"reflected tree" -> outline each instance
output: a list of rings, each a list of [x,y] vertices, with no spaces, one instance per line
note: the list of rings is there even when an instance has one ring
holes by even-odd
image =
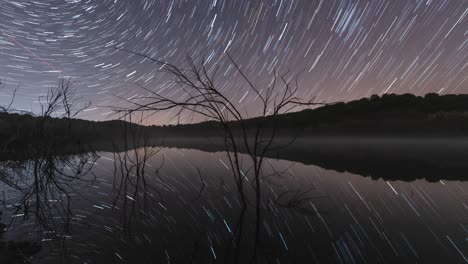
[[[114,178],[113,187],[116,193],[114,197],[113,206],[116,207],[120,201],[123,220],[122,222],[124,231],[130,235],[132,232],[132,225],[136,220],[137,216],[144,213],[148,205],[148,200],[154,192],[158,192],[158,189],[154,186],[147,184],[147,177],[160,177],[160,167],[155,169],[148,164],[149,160],[159,153],[161,148],[153,147],[150,141],[151,137],[150,130],[142,126],[130,126],[125,121],[122,125],[122,138],[120,142],[113,142],[114,164]],[[144,115],[140,114],[136,121],[131,115],[126,116],[127,121],[142,124],[144,119]],[[155,170],[149,170],[150,167]]]
[[[114,109],[125,116],[130,116],[136,113],[155,113],[163,111],[176,110],[176,116],[179,118],[186,113],[203,117],[213,122],[213,129],[219,130],[224,143],[225,151],[242,206],[239,219],[233,234],[232,241],[234,257],[234,262],[239,263],[241,255],[249,254],[252,262],[258,262],[258,251],[260,240],[262,211],[265,207],[263,200],[265,195],[262,187],[266,180],[264,173],[265,154],[285,146],[275,142],[278,129],[277,116],[288,112],[298,107],[318,105],[314,98],[305,102],[297,96],[298,87],[297,76],[287,73],[281,74],[274,70],[271,83],[266,87],[257,87],[248,77],[231,56],[227,55],[227,59],[244,81],[244,86],[255,95],[260,111],[257,119],[253,122],[248,119],[241,106],[228,97],[222,90],[217,80],[218,66],[208,67],[207,61],[203,58],[197,61],[187,55],[184,65],[179,66],[139,53],[119,48],[115,49],[153,61],[161,71],[172,76],[175,84],[179,89],[167,95],[160,91],[156,91],[137,84],[147,94],[132,99],[120,98],[130,104],[130,107],[121,107]],[[240,252],[244,234],[243,228],[246,211],[250,207],[254,209],[255,219],[255,225],[253,249],[250,254]],[[306,196],[300,193],[292,196],[293,202],[287,202],[281,201],[281,205],[303,212],[309,211],[301,206],[308,206],[305,202]],[[250,165],[244,169],[240,151],[248,155]],[[250,200],[247,194],[249,186],[253,189],[254,198]],[[287,196],[283,195],[273,199],[275,202]]]
[[[41,111],[35,128],[38,136],[36,140],[28,143],[25,147],[14,151],[21,152],[19,156],[25,158],[15,161],[1,161],[0,166],[0,179],[2,188],[14,192],[17,198],[11,199],[3,194],[1,201],[6,209],[11,211],[11,219],[7,228],[20,218],[26,221],[32,220],[35,224],[34,229],[41,234],[43,241],[58,241],[62,247],[61,254],[66,257],[65,241],[70,234],[70,225],[73,220],[73,214],[71,208],[71,203],[80,185],[93,183],[95,179],[91,171],[98,157],[94,151],[80,154],[64,154],[64,143],[57,138],[50,127],[49,122],[51,117],[60,117],[68,119],[75,117],[82,111],[87,108],[90,104],[81,104],[74,96],[74,92],[71,81],[62,79],[57,86],[50,89],[45,97],[39,98]],[[0,111],[11,112],[15,111],[12,107],[14,97],[8,106],[1,107]],[[28,115],[35,115],[33,112]],[[67,129],[72,129],[70,125]]]

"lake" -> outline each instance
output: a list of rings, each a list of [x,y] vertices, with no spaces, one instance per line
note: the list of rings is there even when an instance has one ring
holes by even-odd
[[[415,159],[414,146],[402,148],[397,141],[388,143],[386,151],[374,152],[350,146],[340,154],[330,155],[315,147],[316,152],[303,150],[312,144],[302,142],[298,148],[285,151],[265,159],[260,207],[261,217],[256,219],[254,181],[248,168],[251,162],[245,154],[241,155],[245,189],[248,206],[243,208],[230,168],[229,161],[225,153],[216,148],[200,150],[189,148],[149,147],[118,153],[100,152],[94,157],[57,158],[54,168],[62,174],[58,180],[47,174],[41,187],[35,187],[34,165],[28,164],[14,170],[5,168],[1,186],[3,206],[2,223],[10,224],[4,235],[4,240],[33,241],[41,244],[42,250],[31,258],[32,263],[217,263],[249,262],[255,253],[258,263],[468,263],[468,184],[462,177],[467,174],[465,158],[466,143],[453,145],[454,150],[435,147],[424,149],[423,159]],[[80,163],[81,177],[71,177],[74,165]],[[151,152],[147,160],[143,159],[145,152]],[[375,153],[386,153],[382,157]]]

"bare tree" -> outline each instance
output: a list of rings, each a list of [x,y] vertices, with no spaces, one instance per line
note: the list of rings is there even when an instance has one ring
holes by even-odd
[[[55,138],[50,136],[49,117],[63,117],[69,119],[76,116],[91,104],[82,104],[75,96],[71,81],[62,79],[57,86],[50,89],[45,97],[38,98],[41,104],[41,112],[34,121],[36,139],[25,145],[23,149],[15,150],[28,159],[17,161],[6,161],[0,163],[0,181],[4,184],[18,193],[18,199],[15,205],[11,224],[15,219],[34,220],[37,230],[47,235],[46,239],[58,240],[64,248],[66,236],[69,232],[72,215],[71,205],[72,195],[77,192],[78,182],[92,183],[95,178],[91,171],[97,159],[95,152],[88,148],[88,153],[76,154],[63,154],[63,147]],[[18,88],[16,88],[9,104],[0,108],[0,111],[9,113],[18,112],[11,107]],[[36,115],[28,111],[28,115]],[[5,197],[0,201],[5,202]],[[56,231],[60,229],[62,234]],[[62,255],[66,255],[65,250]]]
[[[247,122],[247,117],[243,112],[219,87],[217,77],[218,67],[207,68],[206,60],[202,59],[197,62],[188,55],[185,60],[186,64],[182,67],[139,53],[119,48],[115,48],[121,51],[147,59],[153,62],[164,72],[174,77],[174,82],[180,89],[176,95],[166,96],[162,93],[137,84],[147,95],[131,99],[120,98],[128,103],[130,107],[116,108],[116,112],[131,115],[138,112],[158,112],[176,109],[178,118],[186,112],[217,121],[222,132],[225,149],[230,165],[231,172],[236,184],[240,200],[245,211],[250,202],[245,193],[247,175],[252,175],[253,179],[251,186],[254,190],[255,196],[253,203],[256,217],[255,240],[252,261],[256,262],[260,231],[260,223],[262,208],[262,182],[265,178],[263,171],[265,156],[268,152],[278,147],[274,142],[278,132],[278,115],[288,112],[300,106],[311,106],[324,104],[315,102],[315,98],[305,101],[297,97],[298,87],[297,77],[286,74],[280,74],[275,70],[273,74],[273,81],[266,87],[257,87],[248,77],[231,56],[227,55],[229,61],[240,75],[249,90],[258,98],[260,111],[258,122]],[[240,154],[240,149],[248,155],[252,166],[243,171]],[[240,232],[235,232],[234,240],[239,243],[242,238],[242,225],[244,212],[242,212],[238,225]],[[297,201],[289,205],[295,209],[304,202],[304,194],[300,193],[292,197]],[[235,255],[239,257],[239,251]]]
[[[18,84],[18,86],[14,89],[11,98],[10,96],[10,101],[5,105],[0,105],[0,112],[2,112],[6,113],[14,111],[12,108],[14,101],[16,97],[17,92],[20,86],[20,84]],[[0,90],[5,89],[5,85],[0,79]]]
[[[73,82],[69,79],[60,78],[58,85],[49,89],[45,97],[40,97],[39,100],[41,103],[41,116],[50,116],[55,115],[58,117],[73,118],[75,117],[84,110],[88,108],[91,104],[90,102],[86,103],[82,103],[81,98],[77,98],[73,86]]]

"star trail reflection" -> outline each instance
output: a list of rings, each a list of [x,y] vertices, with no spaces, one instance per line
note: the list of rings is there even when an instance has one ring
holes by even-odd
[[[465,181],[450,181],[428,182],[422,179],[410,182],[377,180],[348,173],[341,173],[309,165],[297,164],[291,167],[291,162],[282,160],[268,160],[279,170],[288,168],[289,176],[272,180],[265,187],[265,212],[261,227],[264,231],[260,250],[261,260],[279,263],[303,262],[332,263],[460,263],[466,260],[467,216],[467,185]],[[28,237],[34,240],[42,240],[43,250],[36,258],[41,264],[61,260],[90,263],[139,262],[151,263],[163,261],[177,263],[191,260],[197,263],[230,263],[233,259],[228,253],[232,246],[231,238],[238,227],[236,223],[241,211],[241,205],[232,182],[219,176],[229,172],[221,161],[227,158],[221,153],[210,153],[193,150],[164,148],[148,161],[148,174],[144,186],[129,185],[123,189],[117,188],[120,184],[119,174],[114,171],[114,154],[103,152],[93,167],[95,182],[80,181],[75,184],[78,191],[72,194],[72,223],[64,245],[57,246],[54,241],[62,241],[63,234],[57,228],[53,233],[38,229],[32,220],[24,221],[21,216],[14,217],[12,228],[7,233],[8,238]],[[310,189],[308,203],[311,213],[303,213],[276,205],[271,202],[285,190],[297,190],[302,188]],[[8,211],[14,206],[18,193],[4,188],[7,197],[6,204]],[[252,247],[250,236],[239,245],[244,253]],[[243,227],[246,234],[252,233],[254,229],[253,221],[247,220]],[[158,177],[149,172],[159,167]],[[195,168],[199,168],[203,181],[198,176]],[[249,209],[246,213],[248,219],[253,216]],[[54,221],[60,222],[62,218],[57,216]],[[128,178],[134,183],[136,178]]]

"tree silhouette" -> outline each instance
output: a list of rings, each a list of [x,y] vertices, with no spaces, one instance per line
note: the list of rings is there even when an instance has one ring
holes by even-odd
[[[255,213],[255,221],[254,244],[251,260],[257,262],[258,253],[257,251],[260,241],[262,205],[262,183],[266,180],[263,170],[266,153],[279,146],[274,146],[274,141],[277,134],[277,117],[281,114],[289,112],[299,106],[312,106],[321,104],[315,102],[315,97],[305,102],[297,97],[298,83],[296,77],[285,74],[273,73],[273,82],[268,86],[261,89],[251,81],[231,56],[227,55],[229,61],[245,82],[249,90],[255,94],[259,100],[260,117],[264,122],[250,122],[247,126],[247,119],[240,108],[220,89],[216,77],[218,67],[208,68],[206,62],[202,57],[198,62],[187,55],[185,66],[178,66],[138,53],[122,49],[117,49],[122,51],[148,59],[154,63],[164,72],[174,77],[174,83],[180,88],[178,96],[165,96],[160,92],[156,92],[143,86],[139,85],[148,95],[132,99],[121,98],[132,105],[127,108],[115,108],[115,112],[128,116],[143,112],[158,112],[176,109],[178,118],[184,113],[195,114],[216,122],[214,128],[223,139],[225,152],[229,162],[231,173],[236,184],[238,194],[243,208],[234,232],[233,239],[235,250],[234,254],[235,262],[239,262],[240,249],[243,233],[242,228],[246,209],[249,205],[253,206]],[[241,166],[240,147],[246,152],[252,165],[246,169]],[[255,194],[253,201],[248,200],[245,188],[250,185],[253,189]],[[246,184],[246,180],[250,174],[253,178],[251,184]],[[271,124],[266,127],[266,123]]]

